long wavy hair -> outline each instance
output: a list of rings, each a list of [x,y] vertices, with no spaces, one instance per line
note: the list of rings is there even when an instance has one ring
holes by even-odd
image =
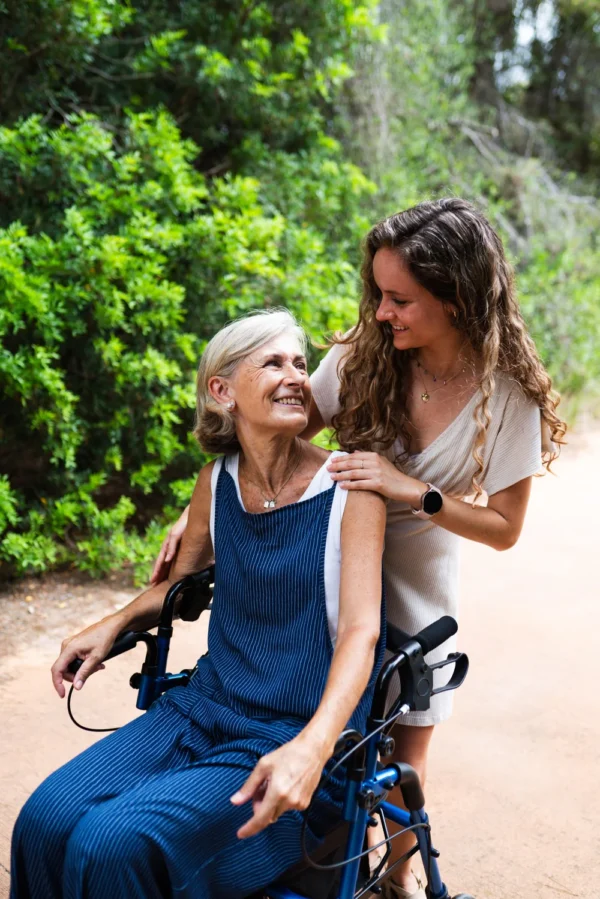
[[[391,248],[417,282],[448,308],[452,325],[461,332],[480,360],[482,371],[480,379],[481,398],[474,413],[478,428],[473,450],[476,467],[471,486],[476,499],[482,492],[481,483],[484,467],[483,449],[491,417],[490,404],[498,371],[507,373],[539,407],[555,447],[562,445],[567,425],[555,414],[559,400],[525,325],[517,301],[512,268],[506,259],[502,242],[485,217],[468,202],[455,197],[422,203],[375,224],[365,239],[362,269],[363,290],[357,326],[346,336],[336,335],[333,342],[350,345],[340,370],[340,412],[332,419],[339,444],[347,451],[389,448],[400,435],[406,453],[397,459],[398,464],[409,453],[411,439],[408,427],[407,399],[410,382],[411,351],[395,351],[391,329],[374,318],[382,297],[374,278],[373,261],[378,249]],[[547,469],[558,451],[544,454],[543,462]]]

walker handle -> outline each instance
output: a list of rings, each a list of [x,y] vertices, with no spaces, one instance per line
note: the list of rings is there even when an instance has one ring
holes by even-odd
[[[132,631],[128,631],[120,635],[103,661],[105,661],[132,649],[140,639],[140,635]],[[70,663],[67,670],[74,675],[82,665],[84,660],[77,658]]]
[[[419,644],[424,655],[438,647],[457,632],[458,628],[456,620],[450,616],[444,616],[426,627],[416,635],[412,636],[394,625],[387,624],[387,638],[386,642],[388,650],[397,653],[401,652],[404,645],[409,642],[413,641]]]
[[[435,649],[456,633],[458,629],[457,621],[450,616],[444,616],[426,627],[413,638],[421,647],[424,655]]]

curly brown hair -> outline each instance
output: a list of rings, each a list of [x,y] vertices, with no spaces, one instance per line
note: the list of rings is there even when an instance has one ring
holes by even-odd
[[[470,203],[456,197],[422,203],[377,223],[365,238],[362,270],[363,291],[357,326],[346,336],[336,335],[333,342],[350,345],[340,370],[340,412],[332,419],[339,444],[347,451],[389,448],[400,435],[407,454],[410,446],[407,407],[411,353],[395,351],[392,332],[374,317],[382,297],[374,278],[373,261],[378,249],[393,248],[416,282],[453,310],[452,324],[462,332],[481,362],[481,397],[474,414],[479,429],[472,449],[477,468],[471,484],[476,498],[482,491],[480,484],[484,468],[483,449],[491,415],[489,408],[498,370],[507,373],[521,386],[523,393],[537,403],[556,448],[563,444],[567,425],[555,413],[560,400],[542,363],[522,317],[516,297],[513,271],[506,259],[502,242],[485,217]],[[545,455],[543,461],[547,469],[559,451]]]

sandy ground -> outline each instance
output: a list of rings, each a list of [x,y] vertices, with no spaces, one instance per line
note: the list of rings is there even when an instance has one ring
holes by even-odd
[[[471,655],[471,673],[456,697],[455,716],[435,734],[427,793],[435,846],[441,851],[441,871],[452,892],[468,891],[479,899],[600,899],[600,701],[600,593],[599,584],[600,434],[597,428],[575,438],[556,467],[560,476],[536,480],[527,522],[519,544],[508,553],[498,553],[474,544],[465,544],[462,563],[462,611],[459,646]],[[55,576],[42,582],[27,581],[0,596],[0,617],[6,654],[0,662],[2,733],[0,741],[0,898],[8,895],[9,838],[18,808],[43,777],[96,739],[70,724],[65,706],[51,691],[48,671],[62,637],[134,596],[124,577],[96,584],[80,576]],[[119,725],[133,717],[134,694],[126,684],[135,666],[132,654],[115,660],[75,698],[76,715],[91,726]],[[178,625],[172,656],[172,670],[189,665],[205,647],[205,623]]]

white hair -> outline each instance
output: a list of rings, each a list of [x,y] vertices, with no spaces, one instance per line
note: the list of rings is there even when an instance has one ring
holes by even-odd
[[[227,409],[213,398],[207,385],[212,377],[230,378],[241,361],[266,344],[283,333],[290,332],[296,336],[303,352],[307,350],[307,336],[292,314],[287,309],[277,308],[253,312],[232,322],[218,332],[207,345],[201,359],[197,376],[197,395],[194,434],[203,449],[211,453],[233,452],[240,448],[237,440],[235,418]]]

